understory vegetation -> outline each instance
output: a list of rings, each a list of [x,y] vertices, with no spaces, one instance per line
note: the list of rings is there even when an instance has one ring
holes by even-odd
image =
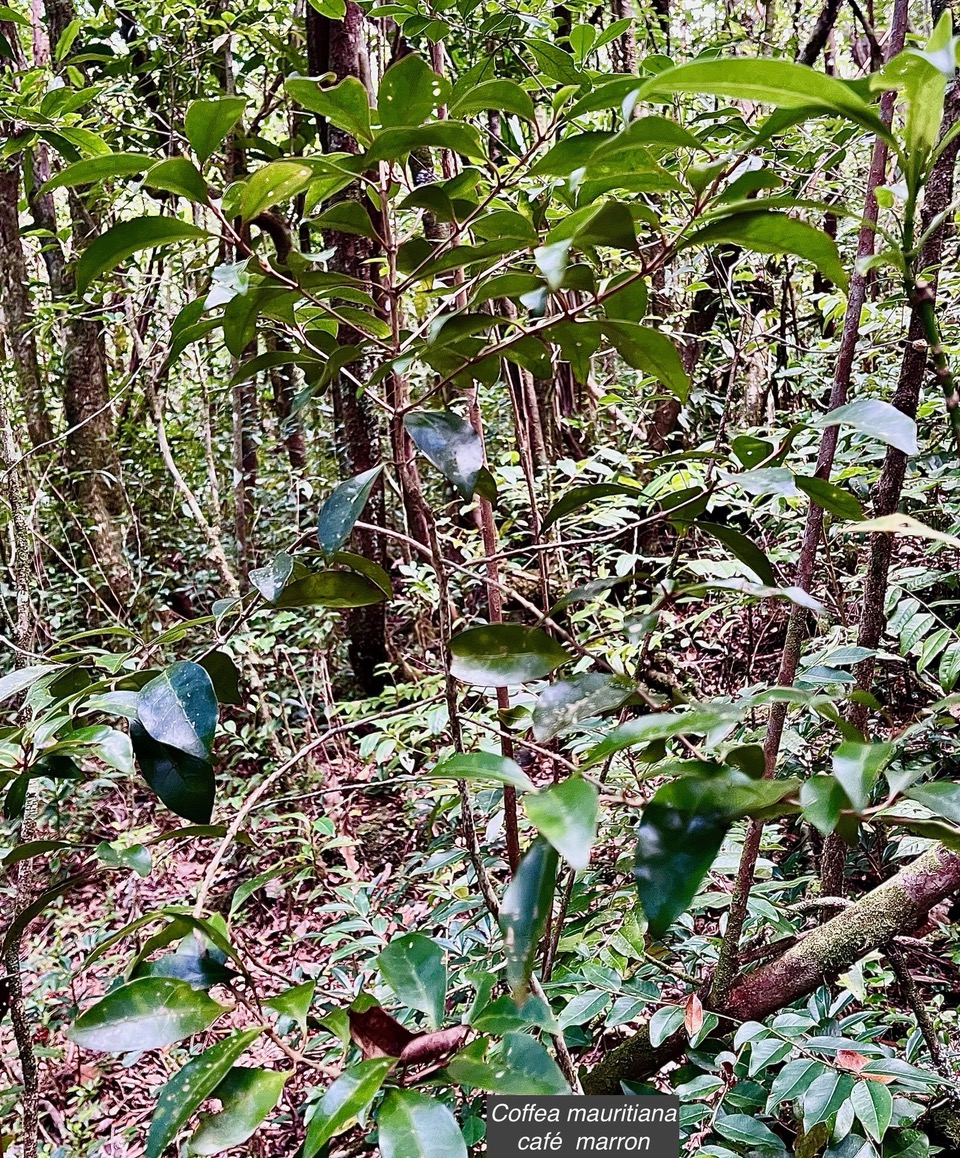
[[[3,627],[0,740],[0,1152],[27,1158],[142,1158],[218,1154],[459,1158],[485,1153],[485,1094],[679,1094],[685,1154],[912,1158],[960,1152],[957,895],[960,884],[960,401],[952,372],[960,319],[954,172],[960,137],[959,50],[949,3],[906,0],[611,0],[608,5],[467,0],[295,0],[295,4],[18,0],[0,7],[0,428]]]

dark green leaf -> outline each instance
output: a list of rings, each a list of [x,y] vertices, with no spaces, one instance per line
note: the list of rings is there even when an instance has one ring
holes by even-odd
[[[620,497],[637,498],[642,492],[638,485],[611,482],[591,484],[575,487],[563,494],[552,506],[544,518],[541,528],[544,532],[564,516],[578,510],[587,504],[603,498],[616,496]]]
[[[485,156],[478,132],[473,126],[460,122],[449,120],[424,125],[418,128],[386,128],[377,133],[374,142],[365,156],[369,165],[381,161],[398,160],[412,152],[424,148],[445,148],[473,160],[484,161]]]
[[[853,1091],[854,1081],[850,1075],[841,1073],[834,1070],[830,1070],[814,1080],[803,1096],[803,1125],[805,1130],[822,1121],[830,1121]]]
[[[165,978],[144,978],[132,981],[115,989],[80,1015],[67,1032],[68,1038],[80,1047],[105,1052],[125,1052],[160,1048],[204,1030],[226,1009],[200,991],[181,981]]]
[[[196,100],[187,109],[184,122],[185,132],[191,146],[201,162],[205,162],[214,152],[239,121],[244,111],[246,103],[244,97],[229,96],[210,100]]]
[[[627,678],[601,673],[582,673],[552,684],[542,692],[533,709],[533,727],[536,740],[543,743],[582,720],[621,706],[635,691],[635,686]]]
[[[338,551],[349,536],[365,506],[383,468],[378,466],[339,484],[325,501],[318,514],[318,540],[322,552],[326,558]]]
[[[862,520],[865,516],[859,501],[843,489],[827,480],[816,477],[795,476],[796,486],[816,504],[829,513],[851,521]]]
[[[439,1100],[408,1090],[391,1089],[388,1094],[378,1115],[378,1142],[381,1158],[467,1158],[467,1151],[463,1136],[451,1111]]]
[[[280,608],[321,606],[335,608],[349,608],[369,605],[382,602],[385,596],[380,586],[361,575],[345,571],[329,570],[307,576],[284,587],[274,601],[274,606]]]
[[[369,1107],[385,1079],[396,1064],[396,1058],[384,1057],[363,1061],[346,1069],[327,1090],[309,1121],[304,1149],[303,1158],[313,1158],[331,1138],[342,1132]]]
[[[556,1063],[544,1047],[530,1035],[517,1032],[506,1032],[499,1055],[489,1060],[480,1060],[469,1047],[451,1060],[446,1072],[455,1083],[490,1092],[511,1095],[552,1095],[569,1094],[569,1087]]]
[[[172,1143],[180,1129],[204,1100],[210,1096],[229,1071],[236,1060],[259,1035],[261,1030],[257,1027],[252,1029],[237,1031],[188,1061],[159,1091],[146,1142],[145,1158],[159,1158],[168,1145]]]
[[[281,552],[265,567],[253,570],[249,574],[250,581],[266,600],[271,603],[276,600],[283,589],[291,580],[296,581],[309,575],[308,569],[285,552]]]
[[[240,689],[240,673],[233,659],[224,651],[216,650],[207,654],[199,661],[199,665],[206,671],[211,680],[218,703],[228,705],[240,705],[243,701]]]
[[[678,780],[661,787],[644,809],[637,831],[634,877],[651,936],[659,938],[688,907],[712,864],[726,835],[731,819],[718,807],[714,794],[701,792],[699,781]]]
[[[845,740],[833,753],[833,775],[844,791],[855,811],[860,812],[866,807],[873,787],[876,783],[882,770],[894,754],[895,745],[891,743],[859,743]]]
[[[196,1155],[213,1155],[240,1145],[248,1140],[278,1102],[289,1072],[256,1068],[233,1067],[212,1094],[221,1104],[221,1110],[212,1114],[202,1114],[197,1129],[188,1143],[188,1153]]]
[[[316,982],[312,981],[305,981],[288,989],[273,997],[264,1000],[263,1005],[277,1013],[281,1016],[290,1018],[300,1026],[301,1030],[305,1029],[307,1016],[315,994]]]
[[[588,865],[596,833],[598,813],[598,792],[596,787],[578,776],[570,776],[561,782],[540,792],[527,796],[524,803],[525,811],[541,836],[547,840],[575,871],[585,870]]]
[[[107,272],[138,251],[180,241],[209,237],[209,233],[198,226],[170,217],[143,217],[113,225],[85,248],[76,266],[75,277],[77,292],[83,295],[94,279]]]
[[[494,109],[532,122],[535,118],[535,109],[530,96],[514,81],[507,79],[494,79],[475,84],[467,85],[461,93],[457,87],[449,107],[450,116],[458,118],[489,109]]]
[[[850,802],[840,785],[833,776],[821,775],[814,775],[804,782],[800,791],[800,801],[804,818],[823,835],[829,835],[837,828],[842,811],[850,807]]]
[[[535,958],[551,909],[557,874],[558,860],[557,853],[545,839],[539,837],[531,846],[521,861],[504,895],[499,915],[499,922],[504,941],[507,980],[515,1001],[519,1003],[526,998]]]
[[[733,555],[750,569],[765,586],[777,587],[777,581],[771,565],[766,555],[746,536],[730,527],[700,520],[696,520],[694,524],[699,530],[722,543]]]
[[[610,731],[605,738],[587,752],[583,760],[584,766],[592,765],[625,748],[682,735],[707,733],[717,729],[726,729],[740,720],[745,709],[732,704],[718,703],[714,704],[692,705],[689,710],[682,712],[662,712],[645,715],[618,726]]]
[[[887,1087],[881,1082],[867,1080],[856,1083],[852,1091],[850,1097],[858,1119],[863,1125],[869,1137],[879,1143],[890,1125],[893,1115],[893,1098]]]
[[[482,443],[472,425],[450,411],[413,411],[404,416],[404,426],[417,448],[467,500],[473,498],[480,472],[484,465]]]
[[[426,1014],[435,1028],[440,1028],[444,1019],[447,977],[443,951],[432,939],[416,933],[407,933],[394,938],[378,956],[377,963],[384,977],[403,1003]]]
[[[137,720],[131,720],[130,733],[137,765],[143,777],[163,803],[178,815],[197,824],[209,824],[215,797],[215,779],[212,767],[206,760],[201,760],[178,749],[157,742]]]
[[[629,365],[657,379],[682,402],[686,401],[689,390],[689,378],[684,370],[677,350],[670,338],[653,328],[632,322],[607,320],[601,323],[602,331]]]
[[[960,784],[947,781],[934,781],[909,788],[905,795],[936,815],[952,822],[960,824]]]
[[[453,638],[450,643],[452,674],[463,682],[481,686],[508,686],[543,678],[571,657],[558,642],[541,630],[516,624],[492,624],[468,629]]]
[[[320,229],[361,236],[376,240],[378,236],[370,216],[363,204],[353,198],[334,203],[312,219],[314,226]]]
[[[139,722],[156,741],[200,759],[209,759],[218,720],[217,698],[210,675],[198,664],[183,660],[171,665],[159,676],[149,681],[140,691],[138,703]]]

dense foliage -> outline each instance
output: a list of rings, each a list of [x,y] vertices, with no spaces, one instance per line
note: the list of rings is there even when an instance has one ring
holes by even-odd
[[[7,670],[0,679],[4,897],[0,1150],[31,1158],[222,1153],[458,1158],[483,1151],[485,1093],[679,1093],[686,1153],[918,1157],[960,1144],[952,897],[960,887],[959,691],[960,403],[952,373],[958,46],[949,9],[916,3],[541,5],[315,0],[292,7],[20,1],[0,8],[0,273],[4,362],[0,375]]]

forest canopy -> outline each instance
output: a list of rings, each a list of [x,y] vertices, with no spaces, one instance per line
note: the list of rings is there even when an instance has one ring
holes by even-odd
[[[960,1150],[957,895],[960,884],[960,419],[955,170],[960,128],[955,16],[944,0],[612,0],[606,5],[530,0],[295,0],[294,4],[20,0],[0,7],[0,550],[4,657],[0,678],[0,1059],[0,1151],[24,1158],[154,1158],[225,1153],[306,1158],[461,1158],[484,1152],[486,1094],[678,1094],[684,1154],[914,1158]]]

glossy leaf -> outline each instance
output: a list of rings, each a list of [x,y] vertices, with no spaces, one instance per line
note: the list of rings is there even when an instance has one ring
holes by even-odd
[[[661,712],[644,715],[616,727],[609,732],[605,738],[587,752],[583,760],[583,766],[590,766],[606,759],[611,755],[626,748],[683,735],[705,734],[714,730],[729,728],[743,716],[743,709],[731,704],[718,703],[695,705],[685,712]]]
[[[625,677],[590,672],[578,674],[551,684],[542,692],[533,709],[533,727],[535,739],[542,744],[582,720],[619,707],[635,692],[635,685]]]
[[[748,567],[764,585],[777,588],[777,580],[769,560],[763,551],[746,536],[730,527],[698,519],[694,524],[699,530],[722,543],[734,556]]]
[[[246,103],[244,97],[226,96],[215,99],[194,101],[187,109],[184,121],[185,132],[192,149],[201,162],[205,162],[216,150],[242,117]]]
[[[504,895],[499,914],[499,922],[504,941],[507,981],[516,1002],[524,1001],[528,992],[530,977],[539,944],[544,932],[551,909],[556,880],[558,863],[557,853],[545,839],[538,838],[523,857]]]
[[[230,1070],[233,1064],[262,1031],[257,1027],[252,1029],[236,1031],[189,1061],[165,1083],[157,1095],[156,1105],[146,1140],[145,1158],[159,1158],[167,1146],[171,1144],[182,1127],[206,1098],[210,1096]]]
[[[240,673],[234,660],[224,651],[214,650],[201,658],[198,663],[207,673],[210,678],[218,704],[238,705],[243,702],[240,687]]]
[[[734,244],[749,250],[766,254],[791,254],[809,261],[833,283],[845,289],[847,282],[847,275],[840,260],[836,244],[828,234],[805,222],[776,211],[768,209],[735,213],[715,219],[695,230],[684,243],[690,246]]]
[[[956,548],[960,548],[960,538],[931,528],[908,515],[896,513],[885,516],[881,516],[845,526],[843,530],[861,534],[886,533],[903,535],[945,543]]]
[[[313,1158],[331,1138],[347,1129],[352,1122],[367,1110],[388,1075],[397,1062],[394,1058],[370,1058],[346,1069],[327,1090],[309,1121],[304,1149],[304,1158]]]
[[[387,1094],[378,1116],[378,1142],[381,1158],[467,1158],[467,1151],[463,1136],[451,1111],[441,1101],[410,1090],[393,1089]]]
[[[695,790],[690,793],[686,781],[677,781],[660,788],[644,809],[636,834],[634,878],[651,937],[659,938],[689,906],[720,849],[731,822],[710,795],[701,800]]]
[[[484,465],[483,445],[474,428],[459,416],[449,411],[413,411],[404,416],[404,426],[417,448],[468,501],[473,498],[480,472]]]
[[[130,722],[130,735],[136,762],[142,776],[163,803],[178,815],[197,824],[205,825],[210,822],[215,796],[215,777],[210,763],[173,747],[157,742],[136,719]]]
[[[171,665],[141,689],[138,702],[138,717],[145,730],[158,742],[200,759],[209,759],[218,720],[217,699],[210,676],[198,663],[182,661]]]
[[[857,1083],[851,1093],[850,1098],[857,1116],[870,1138],[879,1143],[890,1125],[893,1117],[893,1098],[886,1086],[881,1082],[865,1080]]]
[[[203,204],[207,202],[209,195],[207,185],[197,168],[187,158],[174,157],[153,166],[145,175],[144,184],[149,187],[174,192],[196,203]]]
[[[316,981],[305,981],[263,1001],[263,1005],[284,1017],[288,1017],[297,1023],[302,1030],[306,1028],[307,1016],[316,991]]]
[[[155,162],[155,158],[147,154],[133,153],[109,154],[86,158],[68,165],[59,172],[44,182],[39,191],[42,194],[64,187],[71,188],[124,176],[130,176],[146,171]]]
[[[278,160],[269,163],[245,180],[240,199],[239,208],[240,216],[248,222],[264,210],[284,202],[306,189],[313,179],[315,171],[308,165],[294,160]]]
[[[250,571],[249,578],[253,585],[268,602],[274,602],[284,587],[290,582],[305,578],[309,573],[308,569],[286,552],[279,552],[267,566]]]
[[[869,801],[870,794],[882,770],[890,760],[895,750],[895,745],[891,743],[860,743],[845,740],[833,753],[833,775],[842,787],[854,810],[861,812]]]
[[[317,80],[299,77],[290,78],[285,83],[285,89],[292,98],[305,108],[320,115],[363,145],[369,144],[372,140],[369,104],[366,88],[356,77],[348,76],[337,85],[323,89]]]
[[[318,540],[322,552],[327,558],[337,552],[349,536],[358,520],[381,473],[383,467],[377,466],[339,484],[325,501],[318,514]]]
[[[449,106],[449,116],[460,118],[478,112],[493,109],[531,121],[535,120],[535,111],[533,102],[530,97],[514,80],[497,78],[466,86],[462,93],[456,90]]]
[[[542,1044],[528,1034],[516,1032],[506,1032],[499,1054],[488,1060],[479,1060],[469,1048],[451,1060],[446,1072],[455,1083],[490,1092],[508,1095],[558,1095],[569,1094],[569,1087],[556,1063]]]
[[[642,492],[638,486],[620,483],[596,483],[571,488],[558,499],[551,507],[544,518],[541,530],[546,531],[563,517],[580,509],[584,506],[603,498],[614,497],[638,498]]]
[[[825,836],[835,831],[840,821],[842,811],[850,807],[850,802],[837,780],[833,776],[821,775],[814,775],[804,782],[800,790],[800,802],[805,820]]]
[[[240,1145],[249,1139],[278,1102],[289,1073],[284,1071],[255,1068],[233,1067],[212,1094],[221,1104],[221,1109],[215,1113],[201,1115],[198,1127],[188,1143],[188,1153],[195,1155],[213,1155]]]
[[[578,776],[570,776],[558,784],[526,798],[524,806],[527,814],[541,836],[547,840],[575,871],[587,869],[596,833],[598,810],[598,792],[595,786]]]
[[[865,517],[860,503],[853,495],[827,480],[816,477],[795,476],[796,486],[816,504],[829,513],[841,518],[852,521],[859,521]]]
[[[908,456],[915,456],[918,452],[916,425],[914,420],[889,403],[878,399],[859,399],[834,409],[811,423],[815,427],[820,428],[832,425],[842,425],[871,436],[886,444],[891,445]]]
[[[938,816],[955,823],[960,823],[960,784],[949,781],[932,781],[927,783],[916,785],[907,790],[906,796]]]
[[[854,1079],[849,1075],[831,1069],[814,1080],[803,1096],[803,1120],[804,1130],[808,1130],[814,1125],[822,1121],[829,1122],[836,1114],[840,1107],[852,1093],[854,1086]]]
[[[499,754],[479,751],[478,752],[458,753],[436,764],[429,772],[429,776],[470,780],[490,780],[509,785],[523,792],[531,792],[535,790],[535,786],[515,761]]]
[[[273,601],[274,606],[281,608],[320,606],[334,608],[348,608],[364,606],[382,602],[386,596],[381,587],[363,575],[341,570],[328,570],[306,576],[286,585]]]
[[[447,975],[443,950],[433,939],[417,933],[406,933],[394,938],[378,956],[377,963],[385,979],[403,1003],[426,1014],[436,1029],[443,1024],[446,993]]]
[[[104,1052],[125,1052],[154,1049],[169,1045],[206,1029],[226,1009],[201,991],[194,989],[184,982],[166,978],[145,978],[132,981],[113,990],[79,1016],[67,1032],[68,1039],[83,1048]]]
[[[144,249],[154,248],[175,242],[209,237],[209,233],[197,226],[172,217],[142,217],[119,223],[106,230],[85,248],[76,266],[75,277],[77,292],[82,295],[96,278],[112,269],[127,258]]]
[[[435,108],[447,102],[451,87],[448,81],[431,70],[418,53],[412,52],[392,64],[385,72],[378,88],[377,105],[381,125],[385,127],[405,125],[418,126],[429,117]]]
[[[543,678],[570,658],[565,649],[544,631],[515,624],[492,624],[467,629],[453,638],[450,643],[452,674],[463,682],[480,686],[508,686]]]
[[[669,337],[652,327],[626,321],[607,320],[600,324],[602,331],[629,365],[657,379],[682,402],[686,401],[689,391],[689,378],[684,370],[676,347]]]

